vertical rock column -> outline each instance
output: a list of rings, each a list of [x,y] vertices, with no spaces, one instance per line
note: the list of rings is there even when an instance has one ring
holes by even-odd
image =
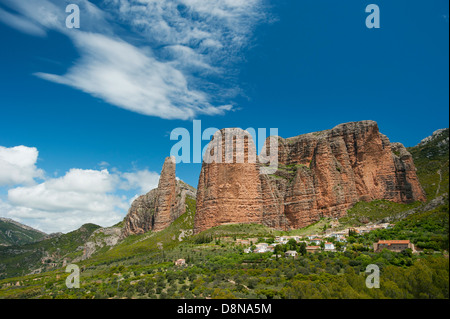
[[[207,150],[202,167],[197,190],[197,209],[195,220],[194,232],[198,233],[209,228],[224,224],[237,223],[261,223],[263,208],[261,186],[259,175],[259,165],[256,160],[248,160],[252,155],[256,155],[256,148],[249,133],[240,129],[233,128],[219,131],[215,134]],[[243,149],[239,149],[236,141],[241,138],[245,141]],[[236,142],[226,143],[229,137]],[[240,157],[244,162],[238,161]],[[231,159],[229,163],[226,158]]]
[[[173,219],[173,211],[175,207],[177,182],[176,179],[176,161],[174,157],[168,157],[165,161],[160,177],[157,195],[155,201],[155,211],[153,225],[153,230],[158,231],[162,230],[166,228],[172,223]]]

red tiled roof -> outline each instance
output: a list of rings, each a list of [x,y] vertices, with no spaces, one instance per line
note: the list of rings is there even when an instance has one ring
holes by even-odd
[[[396,244],[409,244],[410,242],[410,240],[379,240],[378,244],[389,244],[387,245]]]

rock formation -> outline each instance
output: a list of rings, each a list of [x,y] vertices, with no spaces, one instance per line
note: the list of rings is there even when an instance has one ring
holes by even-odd
[[[196,197],[196,190],[192,187],[181,181],[176,179],[176,166],[174,157],[168,157],[165,161],[160,177],[158,188],[152,190],[146,194],[139,197],[133,202],[124,221],[124,226],[122,230],[122,237],[126,237],[130,235],[146,233],[151,230],[156,231],[160,231],[166,228],[180,216],[186,212],[186,205],[185,201],[187,196],[194,198]]]
[[[91,258],[91,256],[99,250],[104,247],[112,247],[116,245],[119,241],[121,239],[122,229],[118,227],[110,227],[106,228],[100,228],[94,231],[87,241],[84,245],[83,250],[83,255],[74,259],[72,262],[74,263]]]
[[[240,164],[237,158],[238,154],[225,148],[225,129],[215,134],[212,141],[209,145],[209,149],[205,155],[204,162],[200,175],[197,191],[197,207],[201,207],[201,211],[197,210],[195,218],[195,230],[204,230],[219,225],[230,223],[258,223],[262,221],[263,211],[262,192],[259,174],[259,165],[254,161],[250,161],[246,157]],[[256,154],[251,138],[250,136],[239,154]],[[240,136],[245,135],[245,131],[231,129],[230,134]],[[226,164],[226,157],[231,156],[231,162]],[[205,161],[210,163],[206,165]]]
[[[285,139],[278,137],[278,170],[273,174],[260,174],[262,165],[258,160],[251,161],[255,147],[249,132],[238,129],[231,130],[233,136],[246,135],[244,147],[234,151],[225,148],[225,130],[220,131],[214,136],[206,153],[199,179],[197,197],[197,211],[195,219],[195,234],[212,227],[229,223],[260,223],[274,228],[286,230],[304,227],[324,217],[341,217],[346,214],[346,210],[359,201],[368,201],[382,199],[398,202],[426,201],[424,192],[418,180],[411,154],[399,143],[390,143],[388,138],[379,132],[377,123],[372,121],[364,121],[341,124],[332,129]],[[270,137],[266,141],[266,147],[270,150]],[[235,162],[223,161],[227,156]],[[238,162],[239,158],[245,158],[244,162]],[[216,162],[221,157],[221,163]]]

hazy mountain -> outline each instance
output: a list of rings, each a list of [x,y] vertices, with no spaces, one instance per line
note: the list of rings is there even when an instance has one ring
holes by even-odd
[[[0,245],[5,246],[16,245],[20,245],[35,242],[47,236],[47,234],[41,231],[37,230],[13,220],[5,218],[0,218]]]

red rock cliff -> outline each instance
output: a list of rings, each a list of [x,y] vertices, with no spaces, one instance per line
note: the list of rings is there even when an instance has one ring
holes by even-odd
[[[196,197],[196,190],[183,182],[176,179],[176,166],[174,157],[167,157],[161,172],[158,188],[152,190],[148,193],[137,198],[132,204],[124,221],[124,226],[122,232],[122,237],[126,237],[135,234],[141,234],[151,230],[156,231],[160,231],[166,228],[180,216],[186,212],[186,206],[185,201],[187,196],[194,198]]]
[[[330,130],[308,134],[286,139],[278,138],[278,172],[270,175],[259,174],[260,165],[257,161],[253,163],[216,163],[209,160],[203,163],[198,186],[195,228],[196,233],[215,226],[230,223],[258,223],[279,229],[293,229],[306,226],[324,217],[340,217],[346,214],[346,210],[357,202],[383,199],[399,202],[426,201],[425,195],[416,175],[415,167],[411,156],[400,143],[391,144],[388,138],[379,132],[377,123],[372,120],[342,124]],[[249,137],[243,152],[247,161],[249,150],[254,151],[253,140]],[[209,155],[220,149],[225,153],[224,146],[211,148]],[[234,129],[235,135],[240,130]],[[248,135],[244,130],[241,134]]]

